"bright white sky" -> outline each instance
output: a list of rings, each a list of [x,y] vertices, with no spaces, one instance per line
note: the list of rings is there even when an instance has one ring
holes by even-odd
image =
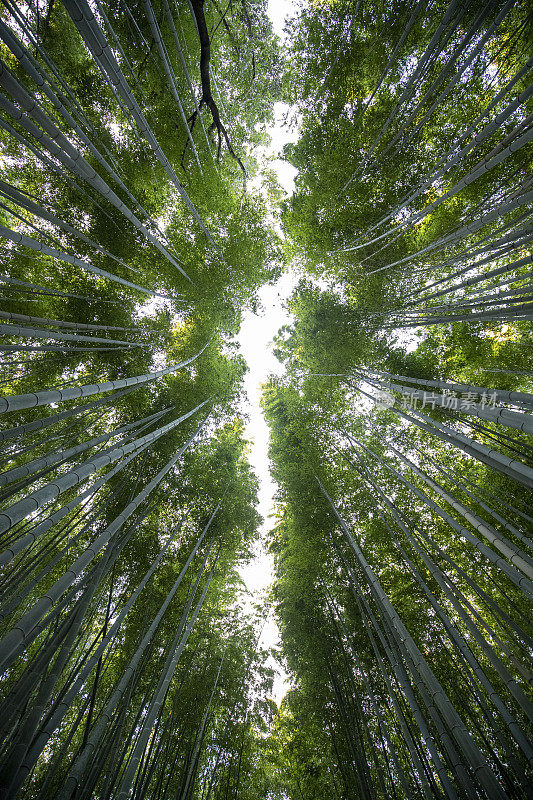
[[[295,286],[297,278],[292,272],[283,274],[274,286],[265,286],[259,291],[260,305],[258,314],[246,311],[238,338],[241,353],[246,360],[249,370],[243,383],[249,402],[246,409],[250,417],[245,436],[251,441],[250,462],[259,480],[259,512],[265,520],[261,533],[262,535],[272,527],[274,520],[269,517],[273,509],[275,488],[269,472],[268,449],[268,429],[260,408],[261,387],[271,373],[280,374],[284,369],[273,354],[272,341],[279,328],[291,320],[284,303]],[[267,554],[262,541],[257,545],[255,558],[239,572],[252,596],[259,597],[273,581],[273,559]],[[297,140],[297,132],[282,127],[282,121],[289,107],[278,102],[275,106],[276,123],[268,130],[272,142],[264,155],[273,157],[279,154],[284,144]],[[285,17],[295,12],[296,4],[287,0],[269,0],[268,11],[276,34],[283,39],[283,25]],[[279,182],[287,194],[293,194],[296,170],[286,162],[276,158],[267,165],[276,172]],[[273,698],[278,706],[289,687],[286,674],[277,662],[271,659],[268,664],[276,670],[273,691]],[[264,626],[260,643],[263,647],[277,647],[279,643],[279,632],[271,612]]]

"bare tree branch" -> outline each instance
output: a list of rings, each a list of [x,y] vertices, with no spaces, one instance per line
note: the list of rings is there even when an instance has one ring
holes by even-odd
[[[218,107],[212,95],[210,73],[211,44],[204,11],[205,0],[191,0],[191,5],[195,17],[200,43],[200,70],[202,95],[198,107],[200,111],[204,105],[209,109],[213,120],[209,130],[216,131],[218,142],[218,157],[219,159],[223,140],[231,155],[238,163],[246,180],[247,173],[241,159],[235,152],[226,129],[221,119]],[[189,120],[192,131],[198,113],[195,109]]]

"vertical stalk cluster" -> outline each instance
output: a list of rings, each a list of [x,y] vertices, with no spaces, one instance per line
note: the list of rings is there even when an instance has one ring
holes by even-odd
[[[225,344],[238,326],[242,307],[271,273],[276,237],[264,223],[265,202],[243,196],[230,158],[215,163],[199,100],[201,48],[193,12],[177,3],[31,2],[27,7],[7,0],[0,25],[0,147],[2,154],[0,205],[3,266],[0,281],[0,443],[0,793],[3,798],[190,798],[207,785],[228,795],[238,777],[250,780],[254,744],[269,683],[256,633],[260,612],[248,619],[241,610],[237,569],[257,531],[256,482],[245,459],[243,428],[236,402],[245,367]],[[260,108],[239,108],[229,98],[227,126],[238,126],[237,149],[253,127],[270,116],[273,102],[266,92]],[[229,74],[239,81],[221,41],[211,48],[226,92]],[[250,51],[251,23],[234,14],[231,23]],[[253,24],[264,29],[263,47],[275,47],[259,8]],[[190,114],[200,116],[194,131]],[[186,164],[185,147],[195,160]]]

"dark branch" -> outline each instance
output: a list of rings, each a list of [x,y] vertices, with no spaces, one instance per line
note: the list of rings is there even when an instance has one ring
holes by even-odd
[[[217,0],[213,0],[214,4],[218,11],[221,16],[215,27],[213,29],[211,33],[211,40],[212,40],[216,32],[222,23],[232,43],[236,46],[233,34],[226,19],[227,14],[232,6],[232,0],[229,0],[225,10],[223,12],[218,3]]]
[[[211,44],[204,11],[205,0],[190,0],[196,21],[201,51],[200,56],[201,96],[199,107],[207,106],[211,114],[212,120],[211,131],[216,131],[218,140],[218,159],[221,151],[222,140],[224,140],[229,152],[239,165],[246,180],[247,175],[246,170],[241,160],[234,150],[225,127],[221,120],[219,110],[212,94],[210,74]],[[194,125],[197,112],[195,111],[191,118],[191,124]]]

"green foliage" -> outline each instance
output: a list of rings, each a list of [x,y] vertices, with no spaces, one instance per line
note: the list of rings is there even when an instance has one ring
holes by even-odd
[[[7,798],[207,800],[346,800],[458,798],[527,799],[531,764],[528,736],[531,568],[527,496],[532,484],[531,387],[529,76],[531,17],[526,3],[305,0],[287,27],[286,53],[273,34],[265,0],[193,0],[33,1],[23,8],[7,2],[2,13],[0,216],[4,235],[1,309],[2,397],[0,508],[0,794]],[[246,366],[234,342],[244,311],[257,308],[259,287],[275,280],[289,262],[303,275],[288,305],[293,319],[276,337],[276,353],[286,372],[264,386],[263,409],[271,430],[271,472],[278,485],[276,523],[268,538],[277,574],[268,602],[250,607],[238,569],[252,557],[261,522],[240,404]],[[272,172],[262,176],[258,158],[278,99],[288,102],[300,137],[284,154],[297,169],[296,193],[285,202]],[[283,661],[293,685],[278,710],[271,698],[274,673],[260,633],[272,605],[280,625]],[[450,392],[468,394],[469,402],[452,404]],[[280,205],[285,237],[275,230]]]

